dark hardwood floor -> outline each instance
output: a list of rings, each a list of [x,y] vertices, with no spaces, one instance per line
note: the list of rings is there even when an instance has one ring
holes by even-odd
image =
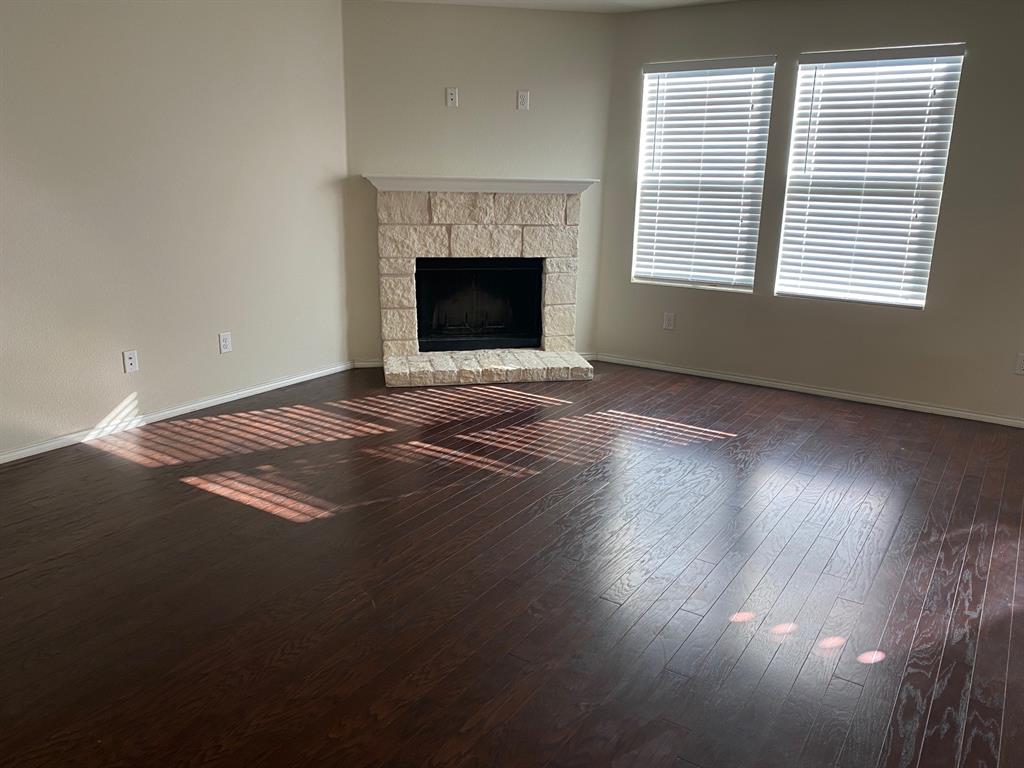
[[[384,391],[379,369],[347,372],[0,467],[0,764],[7,766],[697,766],[702,768],[1024,766],[1024,564],[1018,567],[1024,502],[1024,430],[600,363],[593,382]]]

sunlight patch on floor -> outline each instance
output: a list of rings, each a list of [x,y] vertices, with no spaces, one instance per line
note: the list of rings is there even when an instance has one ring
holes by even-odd
[[[343,416],[310,405],[294,405],[285,407],[159,422],[118,433],[99,436],[90,443],[105,451],[148,467],[168,466],[254,453],[392,433],[393,428],[367,421]]]
[[[271,514],[294,523],[305,523],[314,520],[332,517],[337,506],[311,495],[272,481],[233,471],[182,477],[181,482],[205,491]]]
[[[571,404],[571,401],[498,386],[483,385],[456,389],[444,388],[391,392],[353,400],[335,401],[328,405],[365,416],[388,419],[407,426],[422,426],[453,421],[490,417],[513,412]]]

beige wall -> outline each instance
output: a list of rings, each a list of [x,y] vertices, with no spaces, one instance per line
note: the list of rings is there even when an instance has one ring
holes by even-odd
[[[1024,378],[1011,374],[1017,352],[1024,352],[1024,155],[1018,149],[1024,104],[1019,95],[1008,98],[1007,85],[1023,75],[1019,37],[1024,25],[1024,5],[1017,0],[901,0],[760,0],[622,16],[618,24],[606,165],[604,169],[604,211],[597,348],[602,353],[685,368],[728,373],[1013,418],[1024,418]],[[797,55],[803,51],[951,42],[966,41],[967,49],[926,309],[914,310],[772,296],[781,217]],[[752,55],[779,54],[754,295],[629,283],[641,92],[641,67],[644,62]],[[661,331],[663,311],[677,312],[676,331]]]
[[[0,453],[92,427],[134,391],[141,411],[152,412],[347,361],[341,243],[340,180],[345,174],[341,17],[339,0],[272,2],[60,2],[0,1],[0,423]],[[120,352],[137,347],[142,371],[122,374]],[[233,331],[234,353],[218,356],[217,332]]]
[[[1021,99],[1004,98],[1008,73],[1022,74],[1016,37],[1024,22],[1017,0],[903,0],[764,0],[617,16],[332,0],[123,2],[82,3],[0,0],[0,454],[92,427],[133,392],[145,414],[346,362],[380,358],[374,193],[361,174],[602,178],[584,197],[578,339],[579,351],[1013,418],[1024,418],[1024,378],[1010,375],[1016,353],[1024,350],[1023,154],[1014,151],[1024,110]],[[968,45],[927,308],[921,311],[772,296],[796,58],[800,51],[958,41]],[[642,64],[647,61],[778,53],[779,57],[755,295],[630,284],[629,275]],[[128,377],[121,372],[120,351],[137,347],[143,370]],[[219,357],[215,334],[231,329],[236,351]],[[531,89],[533,110],[514,111],[515,89]],[[445,109],[443,88],[459,86],[462,107]],[[661,331],[663,311],[678,313],[676,332]]]
[[[374,190],[359,174],[509,177],[601,177],[607,119],[613,16],[349,0],[344,3],[349,182],[345,185],[347,298],[352,356],[359,361],[381,357]],[[584,193],[581,223],[577,347],[580,352],[594,352],[601,186]],[[531,111],[515,111],[516,89],[531,90]],[[449,110],[444,103],[444,88],[459,87],[461,107]]]

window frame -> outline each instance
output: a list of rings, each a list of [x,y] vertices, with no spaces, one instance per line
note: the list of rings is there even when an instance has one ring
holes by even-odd
[[[949,159],[955,127],[956,107],[959,100],[959,87],[966,58],[966,43],[927,44],[880,48],[809,52],[801,53],[797,59],[790,126],[790,138],[786,161],[782,211],[779,226],[779,239],[772,293],[773,298],[832,302],[902,310],[923,311],[927,305],[927,297],[931,282],[934,254]],[[800,96],[799,70],[802,65],[826,64],[850,62],[874,62],[952,56],[961,56],[962,60],[957,77],[957,91],[950,116],[949,141],[943,163],[941,188],[935,203],[936,218],[932,238],[932,249],[928,259],[928,268],[921,304],[857,297],[820,295],[783,291],[779,288],[783,267],[783,256],[786,234],[786,224],[790,203],[791,162],[798,134],[797,122]]]
[[[640,230],[641,199],[643,192],[643,165],[647,111],[647,95],[646,78],[649,74],[736,69],[754,67],[772,67],[772,79],[769,91],[770,98],[766,115],[765,146],[764,155],[766,166],[771,142],[771,121],[775,103],[775,77],[778,66],[778,56],[773,54],[737,57],[653,62],[643,64],[640,78],[641,104],[637,145],[636,187],[630,260],[630,283],[635,284],[717,291],[729,293],[753,295],[755,289],[757,256],[761,246],[760,236],[764,203],[764,190],[767,174],[765,169],[760,180],[760,199],[758,205],[757,237],[754,243],[754,272],[749,286],[697,280],[673,280],[637,275],[637,247]]]

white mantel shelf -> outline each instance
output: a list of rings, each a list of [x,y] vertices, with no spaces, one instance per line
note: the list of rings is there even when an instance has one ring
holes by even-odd
[[[380,191],[479,192],[573,194],[582,192],[599,181],[595,179],[557,179],[433,177],[413,176],[388,176],[368,175],[364,177]]]

